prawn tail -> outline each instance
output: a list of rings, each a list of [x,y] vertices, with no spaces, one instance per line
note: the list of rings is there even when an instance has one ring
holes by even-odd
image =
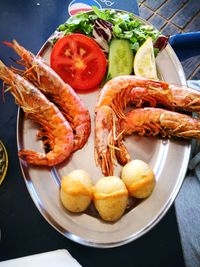
[[[48,163],[48,160],[45,154],[43,153],[39,153],[34,151],[28,150],[22,150],[18,152],[19,157],[26,162],[30,164],[44,166],[50,165]]]

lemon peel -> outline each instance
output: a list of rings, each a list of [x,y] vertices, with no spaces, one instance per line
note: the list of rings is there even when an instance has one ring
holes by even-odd
[[[135,55],[133,67],[135,75],[138,76],[151,79],[158,79],[158,78],[155,59],[153,46],[153,42],[151,37],[148,37],[146,40],[138,50]]]

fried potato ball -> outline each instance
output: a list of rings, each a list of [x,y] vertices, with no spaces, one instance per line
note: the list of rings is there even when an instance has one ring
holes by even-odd
[[[122,168],[121,177],[125,184],[131,196],[138,198],[145,198],[149,196],[152,192],[155,186],[156,181],[155,180],[155,176],[153,171],[147,163],[141,160],[133,160],[128,163]]]
[[[63,176],[61,183],[60,195],[61,201],[64,207],[68,210],[72,212],[81,212],[87,209],[91,202],[93,194],[93,188],[92,181],[88,173],[83,170],[79,169],[70,172],[67,176]]]
[[[127,205],[128,197],[128,191],[125,185],[122,180],[118,177],[114,176],[107,176],[109,177],[104,177],[99,180],[96,184],[94,188],[94,203],[97,210],[98,211],[101,218],[106,221],[115,221],[120,218],[123,214]]]

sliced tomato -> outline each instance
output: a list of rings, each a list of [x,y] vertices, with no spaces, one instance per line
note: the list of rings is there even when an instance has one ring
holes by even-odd
[[[88,90],[96,86],[100,83],[104,76],[106,71],[107,63],[106,57],[96,42],[92,39],[82,34],[76,33],[74,34],[70,34],[58,40],[54,46],[51,53],[50,62],[51,66],[64,81],[70,85],[75,89],[80,90]]]

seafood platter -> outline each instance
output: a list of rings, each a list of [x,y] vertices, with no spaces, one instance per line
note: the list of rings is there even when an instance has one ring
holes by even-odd
[[[177,195],[183,181],[187,168],[190,155],[190,139],[200,137],[200,122],[191,116],[192,112],[198,112],[200,108],[198,92],[187,87],[182,67],[167,39],[152,26],[132,14],[117,10],[99,10],[95,7],[93,11],[79,13],[60,26],[56,30],[43,46],[37,56],[33,54],[16,41],[3,42],[17,53],[20,58],[14,67],[6,66],[0,61],[0,77],[6,86],[5,93],[11,93],[19,106],[17,130],[18,151],[21,168],[28,190],[36,206],[47,221],[64,236],[83,245],[102,248],[119,246],[130,242],[142,236],[156,225],[167,212]]]

